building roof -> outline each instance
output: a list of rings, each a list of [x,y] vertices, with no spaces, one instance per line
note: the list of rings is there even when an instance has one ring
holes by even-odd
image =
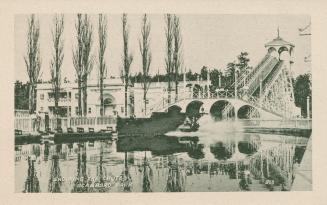
[[[276,46],[287,46],[294,47],[294,44],[291,43],[284,40],[279,36],[278,37],[269,42],[265,44],[265,47]]]

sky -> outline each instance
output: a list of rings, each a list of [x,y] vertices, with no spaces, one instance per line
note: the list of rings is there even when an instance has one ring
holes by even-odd
[[[234,61],[241,51],[249,52],[250,66],[254,66],[263,58],[267,51],[263,45],[277,37],[277,28],[279,28],[280,36],[285,40],[295,45],[293,72],[295,76],[308,72],[311,68],[311,64],[303,61],[305,57],[311,54],[311,41],[310,36],[300,36],[298,29],[304,27],[310,23],[310,16],[306,15],[227,15],[213,14],[207,15],[177,14],[180,18],[182,37],[182,54],[184,63],[182,68],[195,72],[199,72],[203,66],[224,70],[227,64]],[[122,48],[123,44],[121,15],[116,15],[107,14],[108,22],[108,30],[107,49],[104,57],[108,67],[108,76],[119,76],[122,65]],[[150,68],[150,74],[165,73],[165,23],[163,14],[150,14],[149,18],[151,25],[151,29],[150,36],[151,40],[150,47],[152,54],[152,62]],[[42,63],[41,65],[40,78],[44,80],[50,80],[50,63],[53,47],[51,29],[52,31],[54,14],[39,14],[35,16],[39,19],[40,25],[40,48]],[[27,22],[29,15],[20,14],[15,16],[15,80],[19,80],[25,82],[28,80],[24,58],[26,54]],[[75,71],[72,60],[72,51],[73,45],[76,45],[76,38],[75,23],[77,18],[75,14],[65,14],[64,35],[64,58],[62,68],[62,79],[66,77],[71,80],[75,80]],[[131,74],[141,71],[141,58],[139,48],[139,41],[141,34],[141,24],[142,14],[128,14],[128,21],[130,32],[129,42],[130,50],[134,57],[131,67]],[[93,43],[92,52],[97,60],[98,46],[98,35],[97,31],[98,23],[98,14],[90,14],[91,21],[94,29],[93,34]],[[97,65],[96,63],[91,74],[91,79],[97,79]]]

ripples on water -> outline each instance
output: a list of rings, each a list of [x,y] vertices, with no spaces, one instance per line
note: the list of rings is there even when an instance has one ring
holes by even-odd
[[[15,145],[15,184],[16,192],[150,192],[211,191],[235,191],[246,190],[242,185],[245,179],[245,173],[250,172],[250,183],[247,189],[255,191],[265,191],[273,189],[259,182],[262,177],[274,181],[274,190],[282,190],[281,184],[285,183],[285,176],[291,180],[294,163],[299,163],[302,158],[308,139],[303,137],[244,133],[241,126],[236,122],[231,121],[219,122],[212,121],[210,117],[204,116],[199,121],[200,127],[197,132],[188,133],[177,131],[169,132],[165,136],[142,138],[126,138],[115,141],[109,140],[55,144],[51,143]],[[279,176],[277,170],[282,170],[283,176]]]

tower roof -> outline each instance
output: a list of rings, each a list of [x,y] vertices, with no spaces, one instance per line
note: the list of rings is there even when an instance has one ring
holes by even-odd
[[[286,46],[295,47],[294,44],[291,43],[284,40],[280,37],[278,35],[278,37],[269,42],[265,44],[265,47],[276,46]]]
[[[276,38],[269,42],[265,44],[265,47],[278,46],[286,46],[295,47],[294,44],[293,44],[282,39],[279,34],[279,27],[277,30],[277,38]]]

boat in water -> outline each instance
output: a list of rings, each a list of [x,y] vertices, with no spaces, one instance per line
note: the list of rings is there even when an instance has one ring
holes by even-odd
[[[170,131],[176,130],[184,121],[185,117],[185,113],[180,113],[180,111],[172,110],[166,113],[160,112],[154,112],[150,118],[123,118],[117,117],[117,126],[118,138],[126,136],[149,136],[151,137],[156,136],[160,136]]]
[[[180,125],[178,129],[183,132],[194,132],[198,130],[199,128],[200,127],[198,121],[197,123],[197,119],[193,118],[194,119],[190,120],[187,118],[186,119],[182,125],[181,126]]]

